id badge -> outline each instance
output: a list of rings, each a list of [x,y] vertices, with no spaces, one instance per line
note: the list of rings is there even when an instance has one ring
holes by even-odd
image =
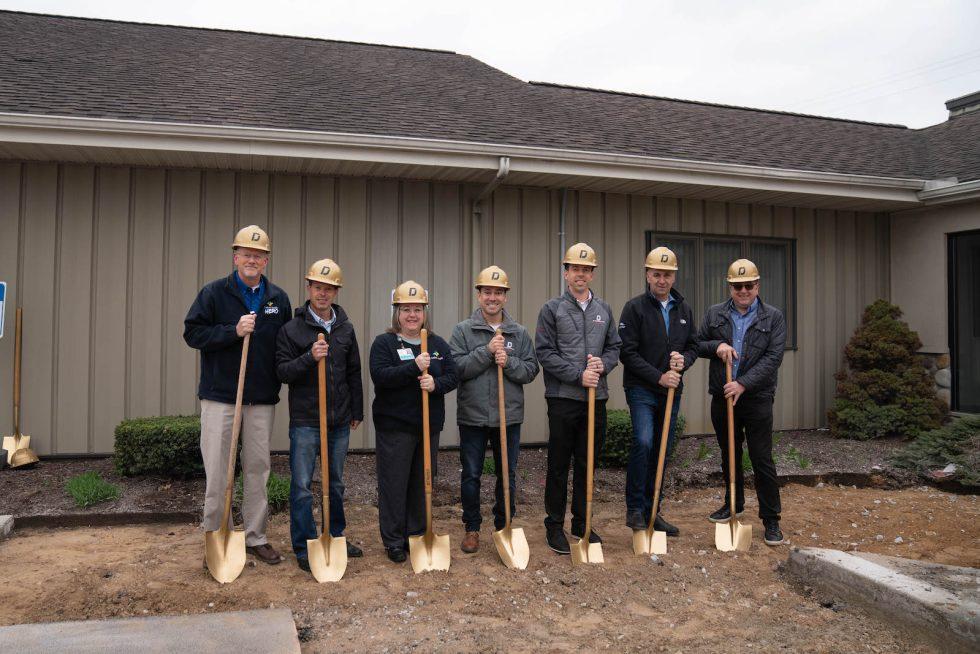
[[[414,360],[415,356],[410,348],[399,348],[397,350],[400,360],[405,361]]]

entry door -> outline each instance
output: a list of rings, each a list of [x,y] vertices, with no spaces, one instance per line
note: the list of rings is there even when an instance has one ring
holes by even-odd
[[[980,413],[980,231],[950,235],[950,322],[952,381],[952,408],[963,412]]]

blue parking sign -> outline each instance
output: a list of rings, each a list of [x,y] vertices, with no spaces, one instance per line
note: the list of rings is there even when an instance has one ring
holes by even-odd
[[[2,338],[4,330],[5,302],[6,290],[7,286],[6,282],[0,282],[0,338]]]

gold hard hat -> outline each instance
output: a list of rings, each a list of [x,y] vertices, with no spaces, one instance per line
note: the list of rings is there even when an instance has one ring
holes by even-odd
[[[475,288],[479,290],[481,286],[495,287],[509,289],[509,279],[505,271],[497,266],[493,265],[484,269],[478,274],[475,284]]]
[[[407,304],[420,304],[427,305],[429,301],[427,292],[421,285],[414,281],[408,280],[395,288],[392,293],[392,305]]]
[[[35,452],[30,448],[20,448],[15,451],[11,457],[10,466],[13,468],[28,466],[32,465],[38,462],[39,458]]]
[[[645,268],[674,271],[678,271],[678,265],[677,258],[674,252],[666,247],[660,246],[648,253],[645,263]]]
[[[331,259],[328,258],[315,261],[310,267],[305,277],[306,280],[319,282],[329,284],[338,287],[343,287],[343,280],[342,271],[339,265]]]
[[[754,263],[747,259],[738,259],[731,264],[728,269],[727,278],[727,282],[746,282],[760,280],[760,275],[758,269]]]
[[[232,245],[233,248],[242,247],[271,252],[271,245],[270,240],[266,232],[256,225],[250,225],[238,231]]]
[[[562,264],[579,265],[597,267],[597,258],[594,248],[583,242],[572,245],[566,252],[565,257]]]

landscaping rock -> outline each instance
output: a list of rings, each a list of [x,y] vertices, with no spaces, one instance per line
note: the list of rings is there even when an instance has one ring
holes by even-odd
[[[0,515],[0,540],[2,540],[8,536],[12,532],[14,525],[14,520],[12,515]]]

